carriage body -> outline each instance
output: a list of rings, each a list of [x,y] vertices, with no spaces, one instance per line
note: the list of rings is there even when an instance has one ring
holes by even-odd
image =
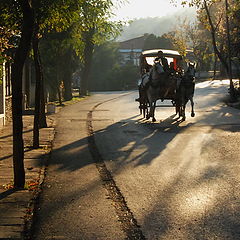
[[[179,52],[174,50],[158,49],[153,49],[149,50],[144,50],[140,56],[140,68],[145,67],[141,65],[145,64],[143,62],[143,58],[145,58],[148,64],[152,66],[153,66],[154,62],[154,60],[157,56],[159,51],[162,51],[165,58],[167,58],[169,66],[172,61],[174,65],[174,70],[175,68],[176,72],[179,67],[181,68],[185,67],[182,65],[184,64],[183,59]]]
[[[144,73],[149,71],[154,64],[154,60],[155,60],[157,56],[159,51],[162,51],[164,56],[167,60],[168,61],[168,65],[172,64],[175,75],[173,78],[166,77],[165,81],[162,82],[162,91],[159,93],[162,100],[170,100],[175,101],[176,99],[176,90],[178,82],[177,81],[177,74],[179,77],[183,74],[185,66],[185,62],[184,62],[182,57],[179,52],[174,50],[160,49],[150,49],[152,50],[147,50],[143,51],[140,57],[140,74],[144,74]]]
[[[159,99],[162,101],[167,100],[171,100],[176,112],[180,116],[185,120],[185,107],[188,100],[191,100],[192,110],[191,116],[193,117],[195,114],[193,110],[194,81],[195,75],[195,64],[187,64],[183,59],[183,58],[178,51],[162,49],[153,49],[149,50],[143,51],[140,57],[140,72],[142,76],[142,84],[147,72],[150,72],[148,79],[148,85],[142,85],[142,89],[140,86],[139,89],[140,111],[148,120],[151,116],[153,122],[156,121],[154,115],[155,107],[157,107],[156,103]],[[154,61],[158,56],[159,60],[159,51],[162,51],[161,55],[167,59],[162,59],[162,65],[160,64],[161,68],[166,67],[164,72],[157,68],[159,64]],[[168,69],[169,64],[170,68]],[[186,72],[183,70],[186,69]]]

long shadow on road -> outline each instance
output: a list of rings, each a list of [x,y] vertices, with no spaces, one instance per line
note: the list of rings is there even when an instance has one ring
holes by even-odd
[[[174,169],[169,169],[169,171],[175,171],[170,180],[157,194],[156,202],[148,209],[147,213],[139,216],[141,225],[149,239],[237,239],[240,237],[239,226],[240,219],[239,210],[240,206],[235,197],[239,196],[239,192],[233,192],[235,188],[239,185],[239,178],[231,177],[231,169],[227,166],[227,162],[222,160],[218,162],[218,154],[221,150],[220,138],[214,138],[219,140],[219,144],[214,145],[216,160],[211,164],[211,158],[204,155],[206,151],[201,146],[199,150],[200,155],[207,159],[207,164],[203,171],[192,178],[188,173],[192,170],[193,158],[187,158],[181,162],[176,162],[181,166]],[[179,149],[190,143],[196,132],[186,132],[190,129],[196,127],[194,123],[187,123],[183,125],[174,118],[174,116],[171,116],[160,123],[153,124],[142,120],[137,120],[133,117],[121,120],[108,126],[100,125],[94,133],[96,142],[104,161],[110,163],[113,176],[116,176],[122,173],[126,167],[135,168],[142,166],[149,166],[166,150],[174,139],[182,134],[186,133],[189,138],[183,138],[184,142],[179,145]],[[84,161],[85,156],[89,153],[87,138],[83,138],[53,150],[53,157],[48,164],[56,166],[57,171],[66,171],[73,172],[95,162],[93,161]],[[205,133],[207,134],[213,131],[226,131],[230,133],[234,133],[238,132],[237,127],[232,126],[228,120],[232,118],[233,114],[226,107],[222,107],[207,113],[199,120],[206,123],[213,118],[221,120],[223,116],[230,125],[224,124],[215,125],[209,128]],[[46,212],[50,215],[61,208],[65,208],[74,201],[93,189],[101,183],[94,180],[88,183],[84,190],[80,188],[75,189],[72,193],[66,196],[61,196],[57,204],[53,203],[48,204]],[[162,161],[158,163],[164,167],[169,163]],[[206,147],[211,142],[209,141],[203,146]],[[231,135],[228,140],[232,140]],[[236,152],[233,157],[237,156]]]

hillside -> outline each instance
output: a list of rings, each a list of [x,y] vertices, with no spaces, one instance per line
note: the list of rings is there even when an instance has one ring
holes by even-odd
[[[129,24],[123,28],[123,31],[121,35],[118,39],[118,41],[123,41],[144,35],[146,33],[153,34],[157,36],[161,36],[161,35],[170,31],[174,30],[178,22],[186,18],[191,22],[195,21],[196,17],[196,11],[192,8],[186,8],[172,15],[170,15],[163,17],[146,18],[136,19],[134,20]]]

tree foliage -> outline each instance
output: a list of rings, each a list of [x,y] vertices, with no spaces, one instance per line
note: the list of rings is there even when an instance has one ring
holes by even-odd
[[[169,38],[167,34],[163,34],[163,35],[158,37],[153,34],[145,34],[147,35],[145,40],[144,43],[143,50],[154,49],[152,48],[172,49],[174,48],[172,40]]]
[[[109,41],[97,47],[94,53],[93,58],[93,65],[92,72],[90,76],[91,78],[91,82],[90,89],[94,91],[107,91],[133,89],[135,89],[137,85],[137,81],[139,77],[139,67],[134,65],[131,61],[123,64],[122,62],[122,58],[119,52],[119,46],[117,42]]]
[[[198,9],[198,19],[201,24],[202,30],[204,29],[209,32],[211,37],[213,50],[220,60],[225,68],[227,72],[229,67],[227,63],[228,52],[227,35],[227,27],[226,20],[228,16],[230,24],[229,28],[231,41],[231,50],[232,56],[237,56],[238,52],[233,50],[237,48],[239,41],[239,26],[238,22],[240,10],[240,6],[239,1],[233,0],[228,0],[230,6],[228,11],[226,11],[226,0],[191,0],[189,1],[185,1],[182,3],[186,4],[195,5]]]
[[[34,32],[33,36],[34,56],[36,68],[41,74],[41,61],[38,48],[38,42],[53,33],[62,34],[59,39],[52,39],[53,41],[50,45],[53,49],[45,52],[54,53],[55,59],[52,59],[51,63],[46,61],[53,69],[57,69],[51,79],[52,83],[59,85],[60,79],[67,80],[65,86],[65,94],[67,88],[71,90],[71,76],[74,70],[73,68],[65,67],[67,64],[71,65],[71,61],[65,61],[77,57],[82,60],[83,69],[85,69],[85,73],[86,81],[88,81],[91,59],[95,44],[114,35],[119,30],[119,24],[113,24],[108,20],[111,13],[112,0],[92,0],[88,1],[82,0],[75,1],[71,0],[57,0],[53,1],[49,0],[1,0],[0,9],[1,34],[0,35],[0,51],[1,49],[0,59],[3,60],[3,52],[11,46],[17,50],[12,51],[14,57],[12,82],[15,84],[13,88],[13,111],[14,139],[17,139],[14,145],[14,156],[15,162],[23,166],[23,151],[22,128],[22,110],[19,102],[22,102],[22,92],[21,87],[22,73],[24,62],[28,52],[32,28],[30,30],[30,25],[34,23]],[[18,187],[24,185],[24,177],[17,183]],[[43,92],[41,83],[37,88],[36,93]],[[34,11],[34,18],[30,17],[29,10]],[[10,44],[11,37],[15,38],[14,43],[12,46]],[[42,81],[42,77],[36,73],[38,81]],[[58,47],[54,50],[53,42],[58,43]],[[45,55],[45,59],[49,57],[43,51],[41,55]],[[39,101],[40,96],[35,98],[35,101]],[[13,32],[13,37],[7,34]],[[65,73],[60,70],[66,69]],[[62,63],[58,64],[60,58]],[[18,155],[16,144],[18,144]],[[14,169],[17,173],[19,169]],[[20,171],[24,170],[22,166]],[[60,39],[65,36],[67,38]]]
[[[89,89],[89,84],[90,78],[89,78],[91,70],[92,62],[92,58],[94,50],[94,46],[97,45],[110,38],[112,38],[118,34],[121,24],[119,23],[114,23],[108,20],[112,14],[111,10],[113,5],[112,0],[89,0],[91,1],[86,1],[81,5],[80,19],[78,27],[80,34],[80,41],[83,43],[79,45],[79,51],[81,56],[82,72],[81,76],[80,95],[86,95]]]
[[[239,55],[233,52],[234,46],[237,46],[236,42],[239,42],[239,35],[234,34],[239,31],[232,16],[238,16],[239,10],[239,1],[233,0],[190,0],[189,4],[197,6],[199,9],[199,19],[205,27],[205,29],[209,31],[211,35],[213,49],[216,56],[217,56],[230,80],[230,96],[232,101],[236,101],[236,91],[235,91],[232,79],[232,57]],[[235,39],[233,41],[232,35],[235,35]],[[187,1],[183,2],[186,3]]]

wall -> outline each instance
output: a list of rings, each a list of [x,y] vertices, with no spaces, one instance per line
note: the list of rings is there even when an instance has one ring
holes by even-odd
[[[12,121],[12,98],[13,97],[9,96],[5,98],[5,122],[6,124]]]
[[[5,64],[3,63],[0,67],[0,81],[1,79],[0,84],[0,127],[2,127],[5,123]]]

